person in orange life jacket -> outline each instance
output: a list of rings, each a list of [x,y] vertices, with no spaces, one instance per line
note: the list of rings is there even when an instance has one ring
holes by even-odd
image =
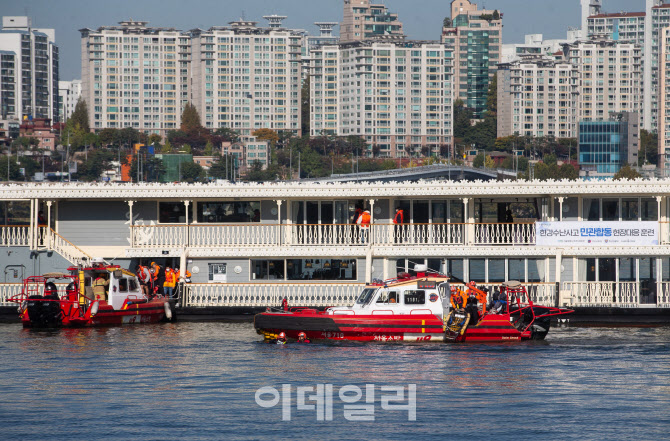
[[[403,228],[402,224],[404,224],[404,214],[403,210],[399,207],[396,208],[396,213],[393,220],[395,233],[395,242],[397,243],[402,242],[402,233]]]
[[[371,219],[370,210],[365,210],[360,216],[357,221],[357,223],[361,229],[361,242],[363,243],[367,242],[368,238],[368,233]]]
[[[304,332],[300,332],[298,335],[298,342],[301,343],[311,343],[309,342],[311,341],[306,339],[306,335]]]
[[[152,261],[152,267],[155,271],[155,275],[154,284],[155,285],[154,290],[157,294],[165,294],[163,289],[165,281],[165,272],[164,268]]]
[[[151,274],[149,268],[138,264],[136,271],[137,276],[139,280],[142,290],[145,295],[148,295],[149,293],[151,281]]]
[[[165,273],[165,281],[163,286],[165,295],[172,297],[174,293],[174,288],[176,284],[176,276],[172,269],[168,266],[166,266]]]

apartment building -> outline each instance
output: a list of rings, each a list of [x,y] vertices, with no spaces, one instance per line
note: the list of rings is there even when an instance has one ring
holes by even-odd
[[[670,176],[670,27],[666,27],[661,30],[660,49],[660,60],[662,61],[659,67],[659,73],[660,77],[659,84],[659,115],[658,119],[659,123],[658,128],[658,165],[661,170],[663,178]]]
[[[661,43],[661,33],[664,28],[670,25],[670,4],[662,0],[645,0],[645,10],[636,12],[602,13],[599,8],[590,10],[591,14],[586,19],[588,30],[588,36],[606,35],[613,40],[623,42],[640,44],[643,61],[643,73],[642,92],[644,106],[641,110],[641,122],[644,128],[651,131],[657,130],[660,92],[659,85],[659,54]]]
[[[368,0],[344,0],[343,20],[340,27],[340,40],[342,43],[372,39],[379,37],[395,36],[401,38],[404,36],[403,31],[403,26],[396,13],[392,13],[382,4],[373,4]]]
[[[579,98],[579,68],[565,60],[557,60],[541,55],[526,55],[515,61],[498,65],[498,102],[497,135],[501,137],[513,135],[530,136],[535,137],[552,136],[556,138],[576,138],[577,129]]]
[[[188,98],[190,51],[189,36],[173,28],[162,28],[148,27],[146,21],[121,21],[118,26],[105,26],[94,30],[86,28],[80,30],[82,48],[82,98],[86,101],[89,111],[90,127],[96,131],[106,128],[118,128],[131,127],[144,132],[165,136],[167,131],[176,129],[180,126],[181,108]]]
[[[496,10],[479,10],[476,4],[468,0],[452,0],[451,5],[451,18],[442,29],[442,42],[454,47],[454,74],[455,98],[463,100],[468,108],[472,109],[475,118],[483,118],[486,110],[486,101],[490,82],[496,71],[496,64],[500,62],[502,43],[502,15]]]
[[[212,129],[224,127],[236,130],[244,141],[251,140],[251,133],[261,127],[279,131],[291,131],[298,135],[301,128],[300,92],[301,88],[301,52],[305,32],[277,27],[258,27],[255,21],[235,21],[224,27],[213,27],[207,30],[195,29],[188,32],[192,53],[191,77],[192,81],[191,98],[200,115],[203,126]]]
[[[66,122],[74,110],[78,101],[81,96],[81,88],[82,84],[81,80],[73,80],[71,81],[59,81],[59,97],[58,104],[59,118],[61,122]]]
[[[415,152],[437,154],[443,146],[452,146],[453,78],[453,49],[444,43],[419,41],[387,42],[379,39],[319,47],[312,52],[310,99],[311,106],[310,119],[311,136],[330,135],[343,136],[356,135],[364,137],[368,144],[368,155],[376,154],[383,157],[402,157]]]
[[[586,121],[599,121],[606,120],[611,112],[639,112],[642,106],[641,98],[642,76],[642,61],[641,46],[631,43],[623,43],[606,39],[593,39],[595,40],[580,41],[564,46],[564,56],[569,62],[578,67],[580,81],[579,112],[578,119]]]
[[[31,18],[24,16],[4,16],[0,33],[0,53],[2,68],[0,91],[0,123],[6,126],[9,122],[33,118],[46,118],[58,122],[58,90],[59,62],[58,47],[55,43],[55,33],[53,29],[41,29],[33,28]]]

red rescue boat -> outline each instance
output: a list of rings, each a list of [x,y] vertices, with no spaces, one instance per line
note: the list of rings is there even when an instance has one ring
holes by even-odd
[[[117,266],[95,263],[90,267],[83,268],[77,267],[69,268],[70,274],[62,273],[49,273],[39,276],[32,276],[24,279],[22,293],[8,300],[19,304],[19,316],[24,327],[47,328],[126,324],[139,323],[154,323],[165,320],[170,321],[175,319],[174,308],[174,300],[161,296],[150,297],[145,295],[136,276],[132,273]]]
[[[282,331],[288,338],[297,339],[299,333],[304,332],[309,340],[398,341],[428,342],[503,341],[517,341],[531,339],[544,339],[549,331],[551,316],[573,312],[571,310],[535,305],[529,300],[524,287],[518,282],[505,282],[495,294],[496,302],[489,305],[495,309],[487,312],[487,293],[470,283],[462,289],[450,285],[450,276],[427,272],[425,265],[417,265],[414,270],[416,274],[400,273],[397,278],[366,285],[353,306],[349,307],[331,307],[321,311],[309,308],[287,308],[277,311],[269,310],[255,316],[254,325],[258,333],[264,336],[266,340],[275,340]],[[510,300],[507,304],[502,301],[503,296]],[[461,303],[456,303],[452,298],[461,299]]]

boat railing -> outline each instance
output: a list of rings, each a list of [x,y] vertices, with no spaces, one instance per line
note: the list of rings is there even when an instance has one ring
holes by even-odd
[[[8,299],[12,297],[17,298],[21,296],[23,291],[24,285],[23,283],[0,283],[0,306],[17,306],[16,303],[8,302]],[[67,284],[60,283],[56,283],[57,291],[60,297],[65,297]],[[44,295],[44,284],[42,283],[34,287],[39,291],[34,291],[30,292],[30,295]]]
[[[162,225],[135,225],[130,227],[132,248],[182,248],[187,247],[206,248],[288,246],[292,247],[309,246],[416,246],[435,245],[439,246],[460,245],[531,245],[535,243],[535,222],[525,222],[523,223],[408,223],[395,225],[391,223],[374,223],[368,226],[362,226],[355,224],[314,224],[296,223],[274,224],[249,223],[241,224],[211,224],[205,223],[185,225],[178,224]]]
[[[360,283],[313,283],[262,283],[228,284],[224,283],[184,284],[184,306],[265,307],[279,306],[286,297],[289,306],[319,307],[328,306],[348,306],[353,304],[365,285]]]
[[[6,247],[15,246],[29,246],[30,238],[29,233],[30,229],[30,225],[2,225],[0,228],[0,246]]]
[[[599,282],[563,282],[570,300],[569,305],[575,307],[600,307],[604,306],[615,307],[638,307],[644,304],[648,304],[657,305],[656,300],[651,303],[641,303],[640,292],[640,284],[637,282],[620,282],[603,281]]]

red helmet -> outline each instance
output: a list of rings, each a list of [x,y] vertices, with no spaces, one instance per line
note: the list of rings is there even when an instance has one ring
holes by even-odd
[[[278,338],[283,339],[287,338],[286,337],[285,333],[284,332],[280,332],[279,336],[278,337]]]
[[[298,338],[306,338],[306,334],[304,332],[300,332],[298,335]]]

